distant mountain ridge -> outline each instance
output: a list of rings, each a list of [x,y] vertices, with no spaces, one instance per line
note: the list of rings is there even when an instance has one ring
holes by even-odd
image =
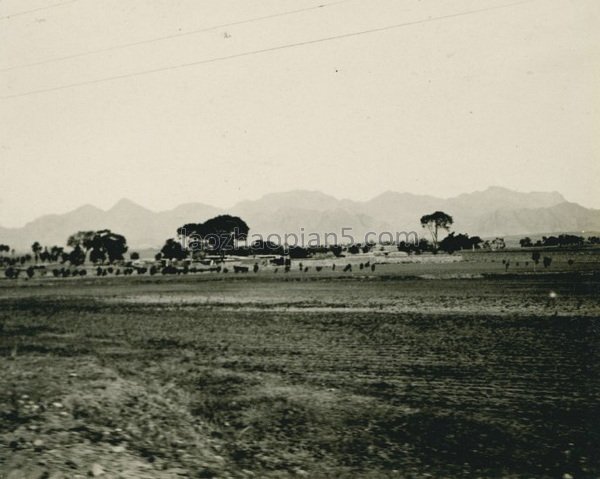
[[[438,210],[444,211],[453,216],[455,223],[452,230],[486,237],[573,231],[600,230],[600,211],[569,202],[559,192],[539,192],[523,193],[500,187],[491,187],[486,190],[463,194],[446,199],[425,195],[387,191],[367,201],[339,199],[318,191],[299,190],[268,194],[256,200],[242,201],[230,208],[225,209],[201,203],[187,203],[166,211],[154,212],[128,199],[122,199],[106,211],[91,205],[85,205],[62,215],[45,215],[19,228],[0,228],[0,242],[18,249],[28,248],[35,240],[44,245],[63,245],[70,234],[80,230],[94,230],[107,228],[125,235],[132,248],[159,247],[167,238],[175,236],[176,228],[186,223],[204,221],[213,216],[226,213],[240,216],[250,225],[250,233],[263,235],[293,233],[300,235],[334,233],[341,234],[342,228],[350,228],[354,238],[359,242],[369,230],[376,232],[423,231],[418,221],[422,215]]]

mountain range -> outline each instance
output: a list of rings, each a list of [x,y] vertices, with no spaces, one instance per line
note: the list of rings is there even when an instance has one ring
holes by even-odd
[[[440,210],[454,216],[453,230],[486,237],[590,231],[600,231],[600,210],[590,209],[568,201],[559,192],[519,192],[499,187],[492,188],[445,199],[432,196],[388,191],[367,201],[356,201],[336,198],[318,191],[300,190],[268,194],[257,200],[247,200],[225,209],[201,203],[187,203],[166,211],[155,212],[124,198],[106,211],[91,205],[85,205],[62,215],[46,215],[36,219],[19,228],[0,228],[0,242],[17,249],[27,249],[35,240],[44,245],[64,245],[69,235],[80,230],[110,229],[124,235],[133,248],[159,247],[167,238],[175,236],[177,228],[186,223],[201,222],[218,214],[238,215],[250,226],[250,234],[306,234],[341,233],[342,228],[351,228],[351,235],[360,242],[368,231],[383,232],[422,231],[419,220],[422,215]]]

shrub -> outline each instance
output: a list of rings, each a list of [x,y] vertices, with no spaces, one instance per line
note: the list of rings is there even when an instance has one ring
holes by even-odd
[[[6,268],[4,273],[7,278],[12,279],[16,278],[18,275],[18,270],[15,269],[11,267],[7,267],[9,268]]]

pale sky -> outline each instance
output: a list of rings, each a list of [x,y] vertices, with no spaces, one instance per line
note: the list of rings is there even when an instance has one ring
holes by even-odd
[[[0,0],[0,226],[19,226],[43,214],[65,212],[88,202],[106,209],[124,196],[157,211],[196,200],[224,207],[271,192],[298,189],[320,190],[338,197],[365,200],[387,190],[449,196],[497,185],[524,191],[561,191],[569,200],[600,209],[600,0],[534,0],[519,4],[501,0]],[[302,11],[230,26],[222,25],[298,10]],[[354,36],[342,35],[403,24],[409,25]],[[217,26],[214,30],[188,35],[176,35]],[[149,42],[168,35],[174,38]],[[111,47],[110,51],[86,54]]]

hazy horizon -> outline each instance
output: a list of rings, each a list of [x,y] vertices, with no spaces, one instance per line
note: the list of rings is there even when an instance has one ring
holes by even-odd
[[[387,193],[393,193],[406,194],[418,196],[430,196],[445,200],[450,199],[463,194],[472,194],[489,190],[494,188],[505,189],[513,192],[526,194],[531,193],[556,193],[562,196],[567,202],[571,201],[559,191],[522,191],[514,190],[498,185],[492,185],[488,187],[478,190],[459,193],[458,195],[446,196],[441,196],[433,194],[422,193],[415,193],[408,191],[396,191],[390,190],[382,191],[375,195],[364,199],[341,197],[336,196],[326,191],[303,189],[299,189],[267,192],[255,198],[246,198],[228,205],[221,205],[208,201],[198,200],[186,201],[157,209],[152,208],[140,201],[130,197],[121,197],[104,207],[90,202],[80,204],[63,211],[54,211],[47,214],[62,215],[86,206],[98,208],[104,211],[108,211],[122,201],[129,201],[137,205],[153,212],[158,212],[167,211],[182,205],[196,203],[214,207],[224,211],[231,210],[239,204],[248,201],[256,201],[266,196],[300,192],[306,192],[322,194],[333,198],[340,201],[366,202]],[[32,221],[44,215],[38,215],[19,224],[13,225],[0,224],[0,227],[11,228],[19,228]],[[580,206],[588,207],[585,204]]]
[[[570,201],[600,209],[600,96],[597,81],[600,70],[600,3],[595,1],[529,0],[524,2],[463,0],[404,2],[393,0],[294,1],[284,0],[206,2],[194,0],[129,2],[77,0],[58,5],[50,0],[4,1],[0,4],[0,168],[0,226],[17,227],[45,214],[67,212],[87,203],[106,209],[124,197],[157,212],[183,203],[198,202],[227,207],[245,199],[256,199],[270,192],[307,189],[363,202],[387,190],[450,197],[496,185],[519,191],[558,191]]]

